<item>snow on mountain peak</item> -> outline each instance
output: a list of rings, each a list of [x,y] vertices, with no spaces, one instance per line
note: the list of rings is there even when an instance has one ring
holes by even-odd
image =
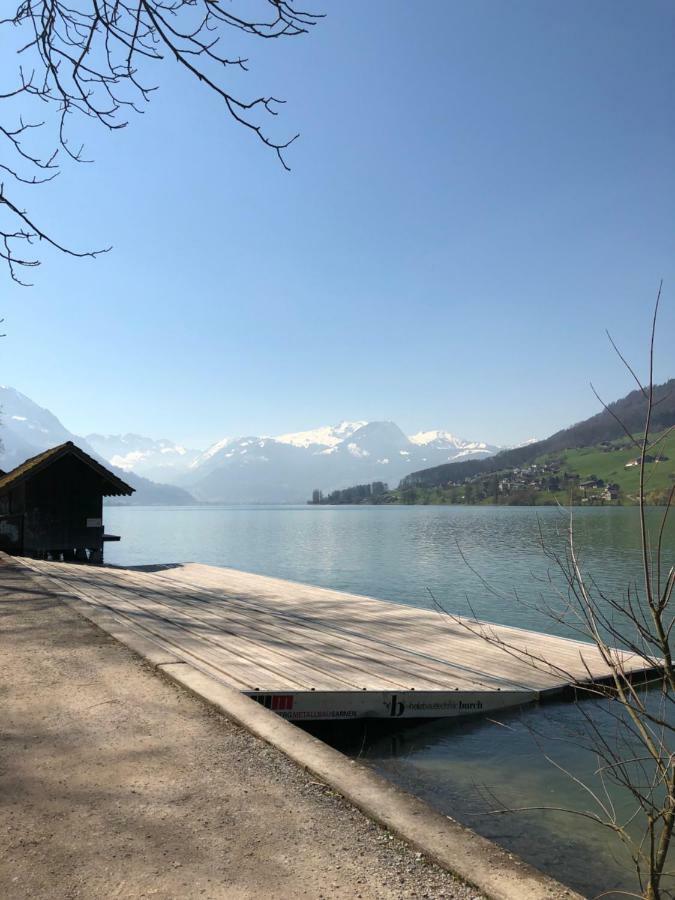
[[[362,448],[355,442],[351,442],[347,444],[347,449],[350,454],[351,455],[358,458],[364,458],[370,456],[370,452]]]
[[[302,502],[316,488],[326,491],[359,483],[385,479],[391,484],[413,471],[454,460],[485,457],[500,449],[482,442],[465,441],[444,430],[421,431],[409,437],[392,421],[346,421],[305,431],[285,433],[277,437],[255,436],[223,437],[203,452],[163,439],[156,439],[137,434],[90,434],[84,439],[77,438],[52,414],[12,388],[0,388],[0,437],[5,446],[0,462],[3,469],[9,469],[48,447],[73,439],[88,452],[113,464],[133,476],[181,485],[200,500],[227,502]],[[173,503],[175,495],[162,488],[160,494],[147,494]]]
[[[125,471],[134,471],[134,469],[139,463],[143,461],[146,455],[143,451],[133,451],[123,455],[115,454],[110,458],[109,462],[113,465]]]
[[[211,445],[191,462],[189,468],[193,469],[197,468],[222,450],[231,442],[236,439],[229,437],[225,437]]]
[[[335,426],[324,426],[307,431],[283,434],[272,438],[278,442],[303,448],[307,448],[313,445],[318,445],[330,448],[340,443],[368,423],[364,421],[343,421]]]
[[[458,447],[463,447],[467,442],[444,430],[432,430],[419,432],[414,435],[409,436],[409,440],[414,444],[421,446],[426,446],[430,444],[443,442],[444,446]]]
[[[132,472],[154,480],[166,481],[181,473],[198,454],[197,450],[189,449],[166,439],[156,439],[133,433],[115,434],[103,434],[93,433],[86,436],[88,443],[105,459],[115,466],[127,472]]]

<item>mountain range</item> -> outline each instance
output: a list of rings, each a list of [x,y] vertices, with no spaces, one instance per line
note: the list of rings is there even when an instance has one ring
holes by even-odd
[[[431,465],[456,459],[483,458],[500,449],[487,443],[464,441],[445,431],[430,431],[409,437],[393,422],[344,421],[335,426],[325,426],[308,431],[288,433],[273,437],[254,435],[224,438],[200,453],[163,441],[148,443],[147,439],[126,435],[122,438],[88,435],[87,440],[100,454],[113,462],[152,478],[161,478],[184,487],[200,501],[233,503],[304,502],[314,488],[328,490],[362,481],[382,481],[395,484],[405,475],[421,465]]]
[[[571,449],[587,447],[624,438],[627,434],[640,436],[645,429],[645,395],[640,388],[611,403],[595,415],[557,432],[545,439],[538,441],[529,441],[517,448],[506,449],[485,459],[457,460],[425,468],[406,475],[400,487],[422,487],[431,488],[462,481],[468,478],[530,464],[539,456]],[[664,383],[653,386],[653,407],[650,418],[650,433],[655,434],[665,429],[675,426],[675,377]]]
[[[69,431],[52,412],[42,407],[12,387],[0,386],[0,437],[5,445],[0,464],[5,471],[47,448],[69,439],[109,466],[137,489],[132,502],[177,504],[197,501],[228,503],[304,503],[315,487],[326,491],[360,482],[383,481],[393,485],[415,469],[459,460],[484,459],[502,448],[479,441],[468,441],[442,430],[430,430],[407,436],[395,423],[387,421],[347,421],[306,431],[267,436],[225,437],[202,451],[167,440],[157,440],[136,434],[108,435],[92,433],[80,438]]]
[[[392,421],[344,421],[336,425],[272,436],[225,437],[202,451],[167,440],[156,440],[136,434],[75,436],[53,413],[11,387],[0,385],[0,466],[5,472],[43,450],[70,440],[105,464],[137,490],[130,502],[147,505],[173,505],[195,503],[303,503],[316,488],[324,492],[377,481],[391,485],[431,487],[525,464],[543,454],[610,441],[622,436],[625,429],[640,432],[645,398],[636,390],[591,418],[560,431],[542,441],[530,440],[516,448],[505,449],[479,441],[468,441],[442,430],[424,431],[408,436]],[[675,423],[675,378],[654,388],[653,432]]]
[[[126,471],[132,471],[139,475],[162,482],[175,482],[200,455],[200,451],[186,448],[169,440],[161,439],[157,440],[132,433],[117,435],[104,435],[94,433],[86,435],[85,440],[102,457],[114,466]]]
[[[158,484],[133,472],[113,465],[83,438],[76,436],[67,429],[55,415],[11,387],[0,385],[0,468],[7,472],[29,458],[51,447],[71,440],[96,459],[109,467],[136,490],[131,498],[120,498],[122,503],[140,505],[182,505],[193,503],[194,499],[186,490],[174,485]]]

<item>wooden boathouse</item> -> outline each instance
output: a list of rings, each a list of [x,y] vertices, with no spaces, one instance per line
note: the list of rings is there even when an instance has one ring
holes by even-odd
[[[65,561],[102,562],[104,542],[115,537],[105,535],[102,518],[102,501],[104,496],[129,496],[135,490],[69,440],[29,459],[8,473],[0,473],[0,549],[15,555],[46,559],[61,559]]]

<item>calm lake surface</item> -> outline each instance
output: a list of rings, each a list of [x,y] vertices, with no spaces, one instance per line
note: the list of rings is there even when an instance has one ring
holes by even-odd
[[[428,506],[393,507],[257,506],[251,507],[144,508],[108,507],[105,511],[106,531],[122,535],[121,543],[106,545],[106,562],[122,565],[193,561],[295,580],[426,608],[433,607],[432,595],[446,610],[461,614],[473,609],[481,619],[562,634],[568,633],[535,608],[543,599],[554,600],[559,577],[540,544],[563,551],[570,519],[555,508]],[[407,725],[342,723],[323,727],[323,737],[345,752],[363,758],[388,777],[589,896],[610,889],[635,890],[636,882],[626,853],[609,832],[580,816],[554,811],[494,813],[494,809],[547,806],[595,812],[594,800],[545,757],[594,786],[595,757],[581,747],[582,716],[573,704],[557,703],[499,715],[499,721],[476,719],[453,724],[439,720]],[[636,510],[631,508],[582,508],[574,511],[575,539],[584,567],[605,590],[621,595],[641,574]],[[666,538],[666,564],[673,564],[675,531],[671,522]],[[620,814],[630,812],[629,799],[615,790],[611,797]]]

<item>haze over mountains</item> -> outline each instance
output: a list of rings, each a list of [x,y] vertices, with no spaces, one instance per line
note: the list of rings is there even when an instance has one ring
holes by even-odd
[[[69,431],[53,413],[9,386],[0,386],[0,468],[6,471],[47,448],[70,440],[112,468],[137,490],[131,501],[136,504],[239,503],[303,503],[316,487],[325,492],[380,480],[395,488],[403,478],[403,486],[433,486],[523,464],[544,453],[585,446],[623,436],[618,418],[628,430],[640,432],[645,400],[638,390],[609,405],[609,409],[540,441],[529,440],[516,448],[506,449],[478,441],[466,441],[445,430],[430,430],[407,436],[393,421],[344,421],[334,426],[270,436],[225,437],[203,451],[166,440],[157,440],[135,434],[113,435],[90,434],[82,438]],[[653,431],[675,423],[675,379],[654,388],[656,403],[652,418]]]
[[[51,447],[70,440],[104,464],[109,464],[86,440],[71,433],[54,414],[36,404],[29,398],[9,386],[0,386],[0,438],[2,445],[0,452],[0,469],[8,471],[29,458]],[[125,503],[154,505],[165,504],[180,505],[193,502],[191,495],[183,489],[173,485],[157,484],[132,472],[112,466],[113,470],[137,491],[130,499],[123,499]]]
[[[308,431],[287,433],[276,436],[225,437],[204,451],[184,447],[169,440],[156,440],[135,434],[113,435],[90,434],[83,438],[72,434],[53,413],[11,387],[0,387],[0,433],[4,446],[0,467],[6,470],[49,447],[70,439],[94,456],[104,460],[137,489],[134,502],[175,503],[191,502],[191,496],[201,501],[230,503],[305,502],[315,487],[325,491],[361,482],[384,481],[394,485],[413,470],[457,460],[486,458],[501,449],[481,441],[467,441],[443,430],[432,430],[408,436],[393,422],[346,421],[334,426],[324,426]]]
[[[483,442],[471,442],[456,438],[447,432],[436,431],[408,438],[394,422],[343,422],[333,427],[326,426],[310,431],[271,437],[250,436],[220,440],[194,460],[176,482],[188,488],[198,499],[230,502],[304,502],[314,488],[325,490],[361,482],[382,481],[395,484],[406,474],[421,466],[432,465],[461,458],[484,458],[499,449]]]
[[[120,435],[104,435],[93,433],[86,436],[85,440],[96,450],[98,454],[110,463],[126,471],[131,471],[154,480],[170,482],[175,481],[200,454],[200,451],[189,449],[168,440],[156,440],[132,433]]]

